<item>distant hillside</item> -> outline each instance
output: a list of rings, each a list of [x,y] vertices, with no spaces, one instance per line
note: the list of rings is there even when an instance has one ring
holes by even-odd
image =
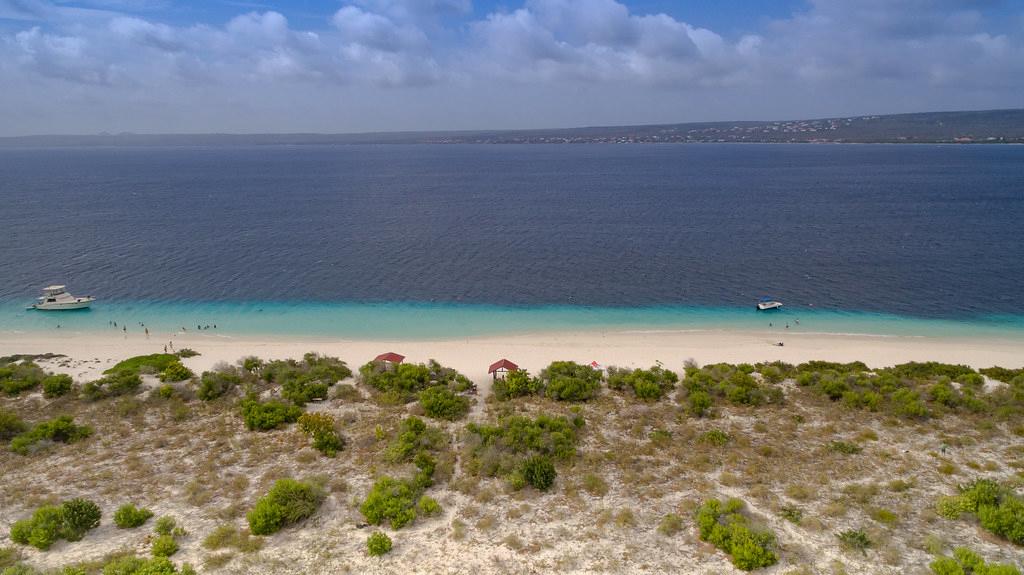
[[[176,146],[349,144],[370,143],[382,144],[415,143],[446,144],[471,143],[694,143],[717,142],[784,143],[1024,143],[1024,109],[1007,110],[940,112],[862,116],[801,120],[714,122],[559,129],[341,134],[111,134],[79,136],[50,135],[0,138],[0,147],[99,146]]]

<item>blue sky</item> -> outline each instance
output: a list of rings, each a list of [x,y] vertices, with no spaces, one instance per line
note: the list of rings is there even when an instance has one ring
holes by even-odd
[[[0,134],[135,132],[324,132],[551,127],[735,119],[784,119],[914,111],[1024,107],[1024,0],[728,0],[208,0],[200,3],[169,0],[0,0]]]

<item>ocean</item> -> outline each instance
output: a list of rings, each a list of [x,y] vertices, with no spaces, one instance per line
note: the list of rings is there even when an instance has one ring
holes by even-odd
[[[0,149],[0,330],[53,329],[55,322],[82,329],[105,329],[111,321],[190,326],[216,323],[224,333],[276,333],[373,337],[445,337],[543,329],[703,329],[760,327],[772,319],[752,311],[758,298],[771,295],[787,304],[777,320],[820,331],[890,334],[1024,334],[1024,146],[701,144],[697,145],[328,145],[233,147]],[[24,310],[44,285],[65,282],[72,292],[101,298],[92,311],[56,315]]]

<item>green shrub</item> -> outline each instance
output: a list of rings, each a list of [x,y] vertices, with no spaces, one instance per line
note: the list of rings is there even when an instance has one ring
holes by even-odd
[[[197,396],[204,401],[211,401],[219,398],[231,392],[242,382],[242,378],[236,373],[232,371],[207,371],[202,373],[197,392]]]
[[[327,414],[319,413],[305,413],[297,419],[300,430],[313,439],[313,447],[328,457],[334,457],[345,445],[344,439],[336,429],[336,423],[333,417]]]
[[[535,455],[523,461],[519,470],[527,484],[541,491],[546,491],[552,486],[557,475],[556,470],[550,458],[544,455]]]
[[[56,374],[45,377],[42,381],[42,385],[44,397],[49,398],[54,398],[62,396],[71,391],[73,384],[73,380],[71,376],[66,374]]]
[[[182,348],[175,353],[176,356],[180,358],[188,358],[198,356],[202,354],[193,350],[189,348]]]
[[[629,390],[638,398],[644,400],[659,400],[667,393],[672,390],[678,381],[678,377],[675,373],[665,369],[660,365],[656,365],[647,370],[641,369],[628,370],[628,368],[608,367],[608,385],[610,389],[622,391]]]
[[[11,547],[0,547],[0,569],[5,569],[13,566],[19,562],[21,558],[21,553],[18,549]]]
[[[843,547],[852,550],[856,550],[864,552],[873,546],[873,542],[867,534],[861,529],[851,529],[837,533],[837,537]]]
[[[156,557],[149,559],[131,556],[117,558],[108,562],[102,567],[102,575],[196,575],[196,571],[187,563],[182,565],[180,571],[167,557]]]
[[[99,507],[93,502],[83,499],[72,499],[58,506],[50,505],[38,508],[30,518],[17,521],[11,527],[11,538],[14,542],[35,547],[41,550],[46,550],[59,539],[78,541],[89,531],[99,525],[101,514]]]
[[[242,414],[246,427],[250,430],[266,431],[280,428],[288,424],[296,422],[303,412],[302,408],[275,400],[269,400],[265,402],[261,402],[250,396],[241,403]]]
[[[422,495],[417,503],[417,509],[418,515],[425,516],[432,516],[440,514],[442,510],[441,506],[434,498],[424,495]]]
[[[409,461],[422,451],[439,451],[443,449],[448,440],[446,436],[437,429],[427,426],[423,420],[414,416],[409,416],[401,422],[394,438],[387,447],[386,454],[389,460],[394,462]]]
[[[731,440],[730,435],[723,431],[718,429],[711,429],[698,436],[697,441],[701,443],[705,443],[720,447],[727,445]]]
[[[174,354],[150,354],[152,355],[137,356],[123,360],[104,372],[106,374],[117,374],[122,373],[139,374],[145,371],[156,373],[162,372],[168,368],[171,364],[180,363],[178,356]]]
[[[798,524],[802,521],[803,513],[799,508],[791,506],[783,506],[780,510],[780,514],[783,518],[792,523]]]
[[[92,427],[75,425],[72,417],[64,415],[36,425],[31,429],[15,437],[11,442],[11,450],[22,455],[27,455],[40,449],[41,442],[44,447],[47,442],[64,443],[73,443],[88,437],[93,433]]]
[[[733,404],[754,406],[770,403],[781,403],[783,395],[779,387],[760,383],[752,374],[754,367],[749,365],[733,365],[722,363],[701,367],[687,367],[683,385],[688,397],[696,397],[690,404],[691,413],[698,416],[703,415],[709,408],[714,397],[721,398]],[[707,399],[701,394],[706,394]]]
[[[178,551],[179,547],[173,535],[168,534],[166,535],[160,535],[155,538],[152,543],[151,548],[152,555],[155,557],[169,557],[173,555]]]
[[[135,528],[140,526],[147,522],[153,515],[151,510],[144,508],[138,508],[134,505],[129,503],[118,508],[114,516],[114,521],[118,528],[122,529]]]
[[[17,396],[22,392],[37,388],[46,377],[46,373],[38,366],[30,361],[19,363],[9,363],[5,365],[0,360],[0,390],[11,396]]]
[[[24,432],[29,427],[12,411],[0,409],[0,441],[6,441]]]
[[[87,400],[95,401],[107,398],[135,393],[142,384],[142,380],[137,373],[130,371],[119,371],[110,374],[98,380],[86,383],[82,388],[82,394]]]
[[[506,400],[512,398],[530,395],[537,395],[543,392],[543,385],[539,378],[532,377],[526,370],[519,369],[508,372],[503,379],[498,379],[494,381],[492,388],[495,397],[500,400]]]
[[[547,396],[554,399],[564,401],[585,401],[596,397],[600,389],[602,377],[602,373],[594,368],[569,361],[555,361],[539,374]]]
[[[360,376],[363,383],[383,393],[393,396],[400,402],[409,402],[416,399],[418,393],[432,386],[444,386],[456,392],[464,391],[472,388],[472,382],[454,369],[444,367],[434,360],[430,360],[427,364],[407,364],[391,365],[376,361],[368,363],[360,368]]]
[[[383,476],[376,481],[360,508],[361,512],[370,524],[377,525],[387,521],[393,529],[399,529],[415,520],[416,516],[415,506],[418,500],[420,490],[414,483]]]
[[[961,547],[954,550],[954,557],[941,557],[933,561],[929,566],[935,575],[1020,575],[1020,571],[1014,566],[1007,564],[987,564],[982,557],[967,548]]]
[[[186,367],[181,362],[175,362],[170,364],[160,373],[159,377],[160,381],[171,382],[184,381],[193,377],[194,373]]]
[[[264,379],[270,382],[280,384],[283,397],[301,406],[311,401],[326,398],[330,387],[342,380],[351,377],[352,373],[345,363],[338,358],[325,356],[313,352],[304,354],[302,361],[289,360],[275,361],[260,365],[259,370]]]
[[[469,410],[469,398],[456,394],[446,387],[442,386],[431,386],[419,393],[419,400],[427,417],[452,421],[465,417]]]
[[[687,398],[688,406],[688,410],[690,414],[696,417],[702,417],[708,414],[712,408],[713,402],[711,397],[707,392],[698,390],[688,394]]]
[[[991,480],[979,479],[971,483],[960,486],[959,496],[940,498],[937,505],[937,512],[944,517],[954,519],[965,513],[972,513],[976,515],[982,527],[992,533],[1019,545],[1024,545],[1024,501],[1008,489]]]
[[[730,556],[732,563],[739,569],[748,571],[773,565],[779,560],[775,550],[776,545],[775,536],[769,531],[752,528],[748,518],[742,513],[744,505],[742,501],[732,499],[723,504],[714,498],[703,503],[697,511],[696,520],[701,540],[709,542]]]
[[[511,416],[501,419],[497,425],[476,424],[472,423],[466,426],[470,435],[467,441],[471,458],[464,464],[468,472],[490,476],[506,476],[516,488],[525,485],[527,479],[523,474],[523,462],[536,455],[546,456],[553,460],[566,460],[576,455],[577,427],[583,424],[582,419],[571,423],[566,418],[540,415],[533,419],[521,416]]]
[[[324,494],[321,488],[308,482],[302,482],[291,479],[279,479],[266,496],[259,499],[247,517],[251,533],[255,535],[270,535],[289,525],[309,517],[317,510],[324,498]]]
[[[380,531],[375,531],[367,538],[367,548],[370,556],[381,556],[391,551],[392,547],[392,541],[387,535]]]

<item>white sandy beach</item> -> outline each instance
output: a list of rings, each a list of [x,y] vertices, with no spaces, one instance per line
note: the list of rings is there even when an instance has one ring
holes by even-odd
[[[499,358],[507,358],[534,373],[556,359],[634,367],[649,366],[658,361],[678,371],[687,359],[702,364],[718,362],[754,362],[780,360],[795,363],[814,359],[838,361],[862,361],[877,368],[909,361],[935,361],[967,364],[977,368],[994,366],[1024,367],[1024,340],[823,334],[791,332],[650,330],[551,332],[432,341],[416,340],[357,340],[287,337],[234,337],[222,334],[187,332],[151,335],[106,333],[60,332],[0,333],[0,355],[54,353],[66,355],[72,360],[67,371],[80,381],[90,380],[114,363],[130,356],[163,352],[165,344],[173,342],[174,349],[192,348],[202,355],[184,360],[189,367],[200,372],[220,362],[232,363],[251,354],[265,359],[296,358],[310,350],[339,357],[355,368],[387,350],[407,356],[407,361],[418,362],[434,359],[455,368],[476,381],[487,380],[487,367]]]

